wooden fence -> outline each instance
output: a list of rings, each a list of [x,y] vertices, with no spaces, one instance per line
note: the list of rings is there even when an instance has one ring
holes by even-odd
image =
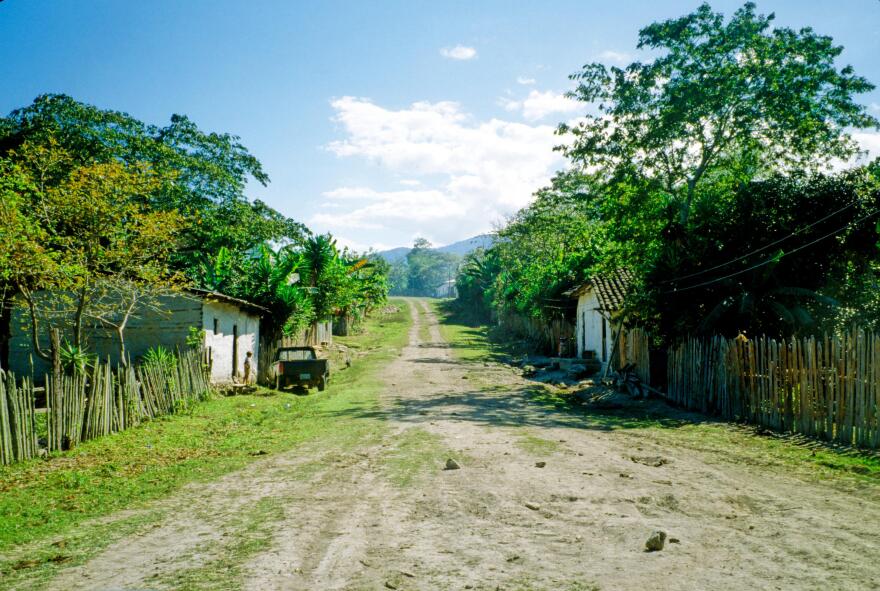
[[[21,384],[17,385],[13,374],[0,372],[0,464],[7,464],[32,458],[36,456],[38,451],[37,445],[33,383],[29,380],[23,380]]]
[[[649,340],[648,334],[642,328],[634,328],[627,330],[622,330],[618,340],[618,357],[617,370],[629,364],[633,366],[633,370],[641,382],[647,385],[651,383]]]
[[[211,391],[209,378],[210,373],[204,352],[193,350],[180,353],[173,363],[112,368],[109,364],[97,363],[87,373],[62,376],[58,381],[48,375],[46,379],[46,446],[49,452],[71,449],[79,443],[126,429],[158,416],[175,413],[208,396]],[[0,463],[6,464],[31,458],[38,453],[33,384],[27,378],[17,388],[15,378],[10,372],[0,383]]]
[[[274,342],[269,338],[262,338],[259,347],[259,357],[257,361],[257,382],[264,385],[271,385],[274,381],[274,361],[277,350],[281,347],[318,346],[332,344],[333,336],[333,320],[314,323],[296,335],[284,337]]]
[[[725,419],[747,422],[775,430],[798,433],[844,444],[870,448],[880,448],[880,335],[854,329],[845,335],[785,340],[735,338],[690,339],[671,349],[668,358],[668,400],[686,408],[720,416]]]
[[[521,315],[508,313],[503,315],[499,319],[499,327],[503,330],[533,343],[544,353],[566,357],[574,356],[576,347],[575,336],[575,325],[571,322],[562,318],[547,320],[543,319],[526,317]]]

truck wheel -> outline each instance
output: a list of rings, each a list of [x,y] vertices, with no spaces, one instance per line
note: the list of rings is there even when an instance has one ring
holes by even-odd
[[[324,391],[326,386],[326,378],[322,376],[319,381],[317,386],[319,391]]]

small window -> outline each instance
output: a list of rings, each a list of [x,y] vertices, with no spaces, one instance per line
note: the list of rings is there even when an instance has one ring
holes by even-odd
[[[288,349],[282,350],[278,353],[278,361],[288,361],[311,360],[315,359],[315,355],[313,351],[306,349]]]
[[[213,333],[215,334],[219,334],[219,319],[217,318],[213,318]]]

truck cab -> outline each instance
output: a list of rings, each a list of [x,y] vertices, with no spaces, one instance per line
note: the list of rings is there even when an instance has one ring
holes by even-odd
[[[316,386],[319,391],[323,391],[329,378],[329,361],[325,359],[319,359],[314,347],[304,346],[302,347],[285,347],[278,350],[275,357],[275,388],[279,390],[292,386],[299,386],[308,389]]]

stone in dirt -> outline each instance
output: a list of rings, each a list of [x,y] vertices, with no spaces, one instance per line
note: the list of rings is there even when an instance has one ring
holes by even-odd
[[[650,535],[645,544],[646,551],[651,552],[660,551],[664,548],[667,535],[663,530],[655,530]]]
[[[540,510],[540,505],[530,502],[525,502],[525,507],[531,510],[536,511]]]
[[[546,462],[542,461],[538,461],[540,462],[536,462],[535,465],[538,468],[543,468],[546,466]]]
[[[460,469],[460,465],[454,459],[450,458],[446,460],[446,463],[444,469],[445,470],[456,470]]]
[[[642,464],[647,466],[656,467],[660,467],[664,465],[669,463],[669,460],[663,457],[659,456],[630,456],[631,461]]]

